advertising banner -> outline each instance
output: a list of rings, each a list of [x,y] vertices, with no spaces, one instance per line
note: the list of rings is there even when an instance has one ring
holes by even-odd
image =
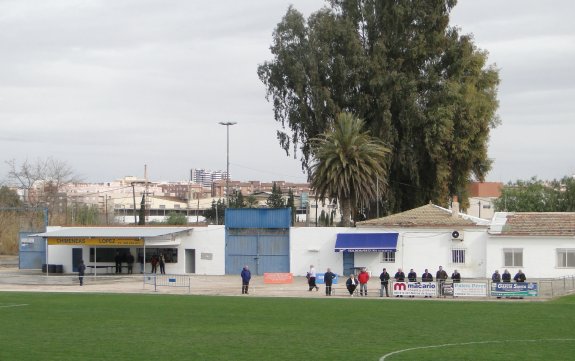
[[[324,284],[324,273],[316,273],[316,284]],[[334,279],[333,278],[332,284],[337,284],[338,282],[338,277],[337,273]]]
[[[48,238],[48,245],[62,245],[85,246],[140,246],[144,245],[144,241],[142,239],[132,238],[108,238],[94,237],[92,238]]]
[[[453,283],[453,295],[460,297],[487,297],[487,283]]]
[[[292,273],[264,273],[264,283],[267,284],[289,284],[293,283],[293,277]]]
[[[392,294],[395,296],[414,296],[423,297],[428,296],[432,297],[437,295],[437,284],[434,282],[393,282],[392,289]]]
[[[534,296],[538,296],[538,283],[524,282],[515,283],[504,282],[500,283],[491,283],[491,296],[504,297],[519,297]]]
[[[442,288],[442,295],[445,296],[450,296],[450,297],[454,296],[454,292],[453,283],[449,283],[444,282],[440,283],[440,284]]]

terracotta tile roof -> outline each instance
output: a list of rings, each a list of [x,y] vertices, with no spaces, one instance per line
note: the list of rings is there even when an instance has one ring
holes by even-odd
[[[432,204],[429,204],[410,210],[392,215],[386,217],[359,222],[355,225],[358,227],[392,226],[399,227],[446,227],[463,226],[468,227],[477,225],[476,222],[461,217],[453,218],[450,210]]]
[[[504,224],[500,235],[507,236],[575,236],[575,213],[571,212],[567,213],[557,212],[522,212],[520,213],[508,213],[506,223]]]

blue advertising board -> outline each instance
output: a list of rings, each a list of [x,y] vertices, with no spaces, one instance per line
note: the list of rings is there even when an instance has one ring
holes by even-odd
[[[316,284],[324,284],[324,273],[316,273]],[[338,282],[338,277],[339,277],[336,273],[334,280],[333,278],[332,284],[337,284]]]
[[[491,283],[491,296],[504,297],[517,297],[534,296],[538,296],[538,283],[524,282],[513,283],[505,282],[500,282],[498,283]]]

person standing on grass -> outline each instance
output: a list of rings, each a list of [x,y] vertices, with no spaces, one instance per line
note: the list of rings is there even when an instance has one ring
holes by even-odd
[[[310,269],[308,273],[309,277],[308,278],[309,291],[311,291],[315,288],[317,292],[319,289],[319,288],[316,284],[316,271],[314,266],[312,265],[310,265]]]
[[[367,283],[370,277],[368,272],[366,268],[363,268],[358,276],[358,280],[360,285],[360,295],[363,296],[365,292],[365,296],[368,296]]]
[[[388,286],[390,278],[389,274],[386,270],[386,268],[383,268],[382,272],[380,275],[380,281],[381,285],[380,292],[380,297],[383,297],[384,289],[386,297],[389,297]]]
[[[355,274],[351,273],[349,277],[346,282],[346,286],[351,297],[352,296],[353,298],[353,295],[357,287],[358,283],[357,278],[356,280]]]
[[[78,266],[78,274],[79,278],[80,286],[83,286],[83,281],[86,267],[83,260],[80,260],[80,262]]]
[[[333,273],[332,273],[330,268],[327,268],[327,270],[325,274],[324,275],[324,281],[326,289],[325,288],[326,296],[331,296],[332,292],[332,287],[333,279],[337,276]]]
[[[245,265],[241,272],[242,284],[242,294],[249,294],[248,291],[249,287],[249,283],[251,279],[251,273],[247,265]]]

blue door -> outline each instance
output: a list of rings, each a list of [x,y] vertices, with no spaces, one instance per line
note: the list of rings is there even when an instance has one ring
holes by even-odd
[[[343,266],[344,276],[348,276],[353,273],[354,273],[354,253],[352,252],[348,252],[344,251],[343,254]]]

